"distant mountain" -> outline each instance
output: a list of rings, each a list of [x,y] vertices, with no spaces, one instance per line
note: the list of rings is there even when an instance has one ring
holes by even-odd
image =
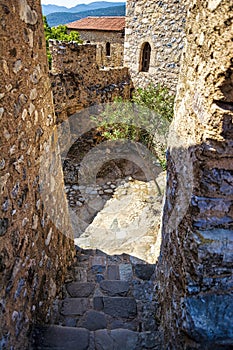
[[[64,6],[50,5],[43,5],[42,3],[42,9],[43,15],[47,16],[48,15],[52,13],[64,12],[71,13],[76,13],[81,12],[98,9],[102,9],[112,7],[123,5],[125,5],[125,1],[123,2],[114,2],[102,1],[99,1],[88,4],[81,4],[74,6],[76,7],[68,8]]]
[[[68,12],[76,13],[81,12],[98,9],[102,9],[112,7],[118,6],[125,5],[125,2],[112,2],[102,1],[98,1],[88,4],[81,4],[74,7],[70,8]]]
[[[70,10],[64,6],[50,5],[43,5],[42,3],[42,11],[43,15],[47,16],[48,14],[56,12],[64,12]]]
[[[46,16],[47,20],[48,23],[50,27],[57,26],[61,24],[65,24],[90,16],[125,16],[125,9],[126,11],[125,5],[120,5],[122,6],[115,6],[102,9],[91,10],[82,12],[75,13],[63,12],[52,13]]]

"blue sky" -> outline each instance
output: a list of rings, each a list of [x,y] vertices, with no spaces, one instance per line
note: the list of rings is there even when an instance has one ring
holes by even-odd
[[[41,0],[41,3],[44,4],[51,4],[55,5],[69,7],[67,8],[73,7],[79,4],[88,4],[93,2],[98,1],[98,0]],[[125,0],[107,0],[105,1],[114,2],[122,2]],[[99,0],[99,1],[103,1],[101,0]]]

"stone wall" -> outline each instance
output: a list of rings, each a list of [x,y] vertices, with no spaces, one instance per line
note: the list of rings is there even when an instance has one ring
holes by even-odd
[[[171,130],[168,157],[167,189],[163,220],[163,243],[156,276],[159,307],[156,319],[164,336],[163,343],[165,349],[230,349],[233,343],[232,324],[232,292],[233,180],[232,153],[233,135],[232,119],[233,115],[233,84],[232,3],[227,0],[190,0],[190,9],[188,14],[187,39],[178,89],[175,118]],[[1,1],[1,87],[0,126],[1,134],[0,181],[1,187],[0,250],[0,348],[15,350],[28,348],[27,339],[31,324],[49,320],[51,302],[57,295],[67,266],[73,254],[73,244],[70,239],[68,210],[64,193],[61,165],[57,139],[50,82],[49,80],[41,12],[39,1],[23,0],[17,2]],[[92,104],[111,101],[115,95],[128,96],[131,86],[127,69],[113,70],[99,70],[96,60],[96,50],[91,46],[67,46],[58,44],[52,79],[57,115],[61,119]],[[185,12],[180,2],[152,2],[132,1],[128,7],[128,16],[135,16],[135,25],[128,29],[127,35],[132,34],[132,42],[128,36],[126,51],[133,48],[127,57],[134,62],[130,69],[136,86],[147,82],[147,78],[137,79],[137,62],[132,60],[139,55],[139,40],[136,36],[153,44],[152,38],[141,35],[153,29],[155,39],[160,32],[165,44],[157,43],[161,51],[152,50],[152,55],[157,52],[157,62],[165,60],[165,66],[154,70],[152,65],[148,73],[173,88],[175,84],[178,70],[174,58],[182,39],[182,19]],[[166,36],[169,23],[173,26],[174,41]],[[147,13],[148,18],[142,17],[142,12]],[[175,68],[166,66],[173,62]],[[171,13],[177,15],[171,20]]]
[[[74,113],[95,104],[101,104],[113,101],[115,97],[120,96],[125,99],[129,98],[132,85],[130,77],[127,68],[103,69],[99,69],[96,57],[96,45],[79,45],[75,43],[69,43],[50,41],[50,48],[52,55],[52,72],[50,75],[52,86],[55,110],[58,122],[65,120]]]
[[[185,2],[174,0],[157,1],[149,0],[132,0],[127,2],[126,21],[125,40],[124,63],[129,69],[132,80],[135,87],[146,86],[151,82],[156,84],[162,83],[175,91],[177,85],[181,54],[184,43],[184,28],[186,15]],[[140,71],[142,48],[145,42],[149,43],[151,47],[150,67],[148,72],[144,72]]]
[[[1,216],[0,223],[0,349],[27,349],[28,333],[32,324],[44,320],[49,319],[51,302],[58,293],[66,269],[73,254],[73,240],[70,239],[68,210],[63,189],[63,180],[56,134],[51,88],[49,79],[40,2],[31,0],[13,1],[2,0],[0,5],[1,19],[0,25],[1,41],[1,55],[0,128],[1,132],[0,183]]]
[[[123,66],[124,42],[124,32],[119,32],[103,31],[79,30],[80,37],[84,42],[88,42],[92,44],[97,44],[97,50],[96,55],[98,67],[116,67]],[[106,43],[110,43],[110,56],[106,56]]]
[[[200,1],[192,0],[190,4],[189,14],[187,20],[187,39],[178,88],[174,119],[169,140],[167,188],[163,220],[163,236],[162,251],[157,271],[160,312],[159,319],[165,335],[164,343],[166,349],[231,349],[233,343],[232,320],[232,301],[233,225],[233,123],[233,78],[232,3],[227,0],[218,0]]]

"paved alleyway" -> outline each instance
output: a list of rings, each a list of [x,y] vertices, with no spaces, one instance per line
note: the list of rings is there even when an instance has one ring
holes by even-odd
[[[104,207],[97,215],[92,223],[80,237],[75,239],[76,247],[76,256],[73,264],[66,278],[61,299],[55,301],[51,325],[38,326],[34,333],[32,344],[32,349],[37,350],[126,350],[160,349],[160,340],[157,330],[155,290],[156,288],[155,265],[159,252],[160,238],[158,233],[159,229],[162,200],[162,196],[155,184],[131,179],[127,181],[123,181],[114,192],[113,197],[107,201]],[[164,173],[158,180],[159,187],[163,188]]]

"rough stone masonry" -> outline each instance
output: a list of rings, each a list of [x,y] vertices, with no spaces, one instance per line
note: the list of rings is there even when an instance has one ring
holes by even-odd
[[[190,4],[187,20],[186,41],[177,95],[174,121],[172,125],[169,141],[168,168],[166,202],[164,207],[162,244],[160,260],[157,268],[159,301],[161,310],[159,317],[164,335],[164,345],[166,349],[229,349],[233,347],[232,276],[233,250],[233,123],[233,3],[227,0],[212,0],[206,1],[192,0]]]
[[[232,235],[233,231],[232,150],[232,106],[233,102],[232,87],[232,18],[233,6],[229,0],[191,0],[187,21],[187,39],[178,89],[175,118],[170,139],[166,201],[164,210],[162,250],[157,270],[159,309],[157,316],[163,338],[164,349],[228,349],[232,347]],[[0,236],[1,252],[0,261],[1,283],[0,295],[1,305],[0,312],[1,322],[0,347],[8,349],[26,349],[31,323],[49,320],[51,301],[59,291],[66,265],[72,260],[73,243],[61,232],[69,234],[68,212],[65,198],[59,152],[57,145],[55,122],[46,58],[40,2],[31,0],[11,1],[2,0],[1,5],[1,53],[5,54],[1,59],[1,104],[0,109],[1,155],[0,165],[1,175],[1,215]],[[59,212],[53,211],[55,202],[60,203]],[[148,5],[147,12],[154,13]]]
[[[130,95],[130,91],[132,84],[129,74],[128,69],[123,67],[114,68],[100,69],[98,63],[98,50],[96,45],[87,44],[83,45],[71,42],[69,43],[50,40],[50,49],[52,57],[52,70],[50,76],[52,87],[54,107],[58,123],[66,119],[78,111],[86,109],[92,105],[102,105],[105,103],[113,102],[115,98],[120,96],[124,99],[129,99]]]
[[[135,88],[139,86],[144,87],[150,83],[159,84],[163,84],[175,92],[177,84],[180,65],[181,54],[184,46],[184,31],[186,19],[186,6],[189,1],[175,0],[165,0],[161,1],[147,0],[131,0],[127,2],[125,38],[124,59],[124,65],[129,68],[130,75]],[[151,48],[149,70],[146,72],[141,70],[143,48],[145,43],[149,43]]]
[[[71,260],[74,245],[69,236],[70,227],[66,199],[63,190],[63,177],[56,137],[55,120],[46,54],[40,1],[27,0],[15,1],[4,1],[0,2],[0,34],[1,38],[0,49],[1,54],[0,127],[1,133],[0,152],[0,199],[1,203],[0,228],[0,349],[26,349],[28,336],[31,324],[37,320],[44,320],[49,317],[51,301],[58,293],[64,275],[64,271]],[[59,212],[53,212],[55,202],[60,203]]]

